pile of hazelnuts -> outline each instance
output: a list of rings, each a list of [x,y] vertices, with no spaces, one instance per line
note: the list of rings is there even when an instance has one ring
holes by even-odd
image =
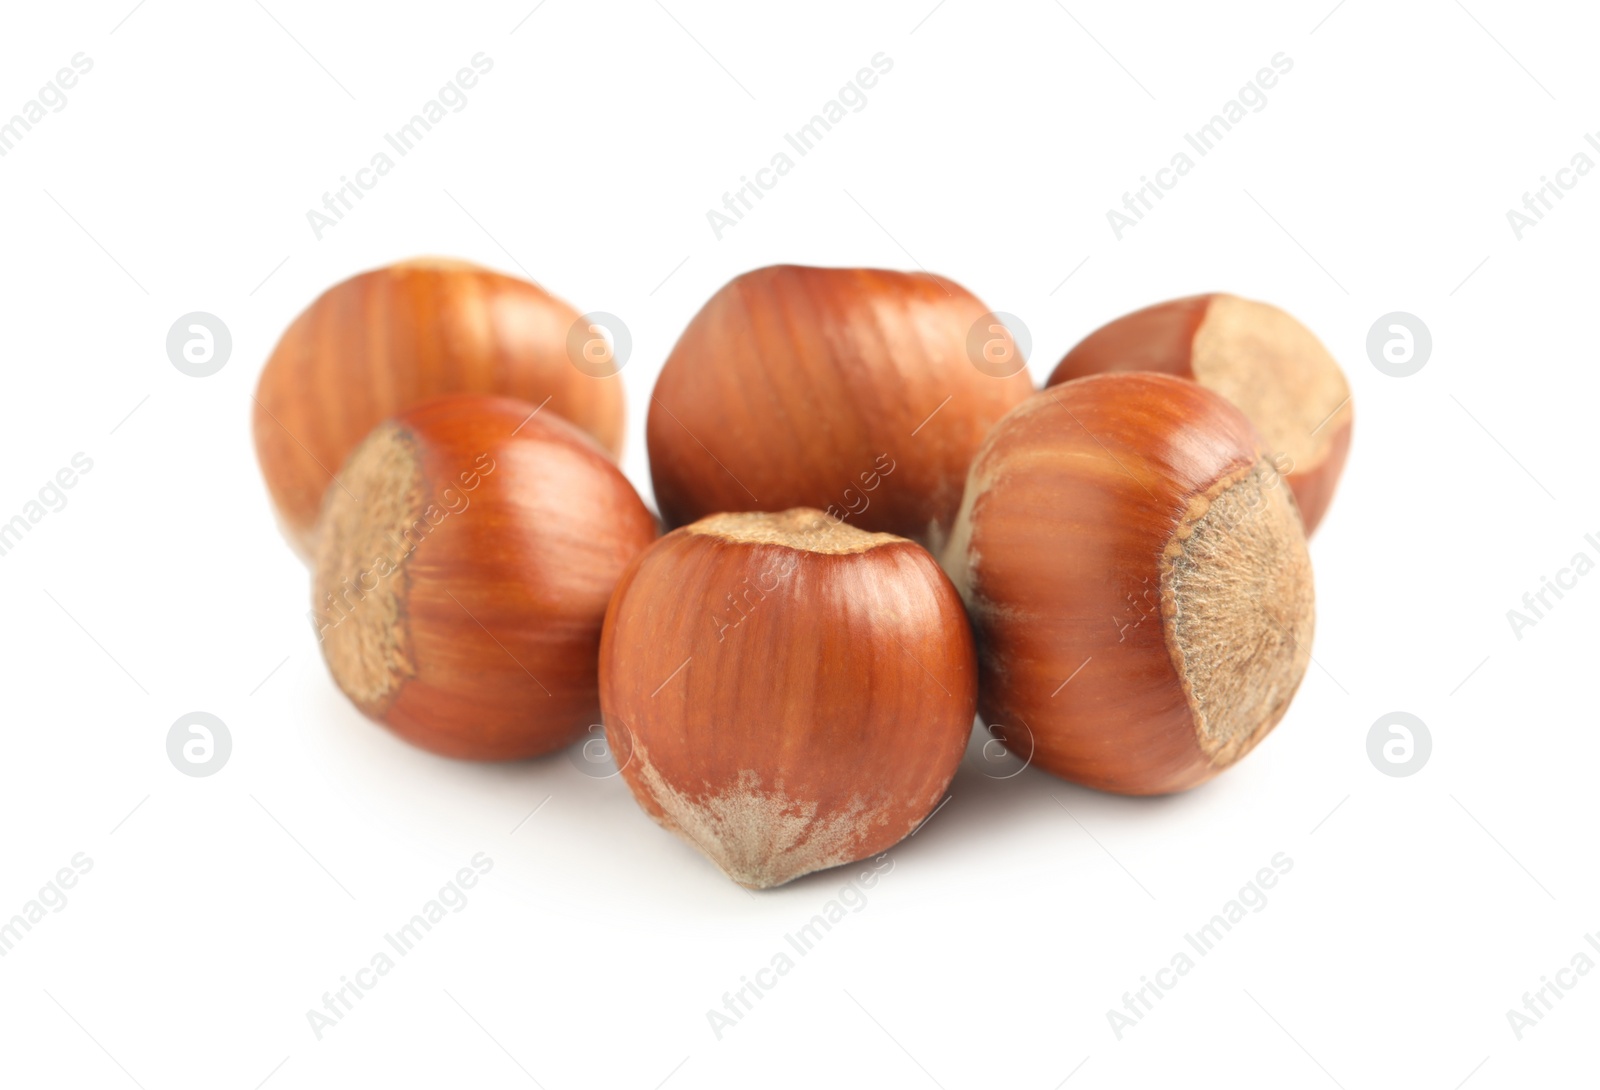
[[[572,745],[598,727],[640,808],[751,889],[883,853],[940,805],[978,716],[1015,759],[1100,790],[1142,796],[1190,789],[1241,759],[1281,720],[1309,662],[1315,603],[1306,539],[1326,510],[1349,448],[1352,414],[1346,377],[1315,335],[1277,307],[1222,294],[1176,299],[1118,318],[1077,344],[1036,391],[1007,331],[974,295],[942,276],[778,265],[737,276],[695,314],[663,366],[648,405],[646,436],[658,518],[616,467],[624,429],[623,388],[584,318],[535,284],[464,263],[429,258],[370,271],[330,288],[293,322],[267,362],[255,397],[254,438],[284,533],[314,569],[313,621],[333,680],[364,714],[429,752],[470,760],[528,759]]]

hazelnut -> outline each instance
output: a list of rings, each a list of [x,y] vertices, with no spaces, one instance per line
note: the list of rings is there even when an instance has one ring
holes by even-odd
[[[1048,386],[1097,373],[1153,370],[1191,379],[1233,401],[1256,427],[1299,503],[1308,535],[1326,513],[1348,453],[1353,419],[1350,389],[1341,368],[1313,332],[1276,306],[1224,294],[1208,294],[1172,300],[1125,315],[1096,330],[1066,354],[1047,381]]]
[[[647,421],[647,441],[656,498],[669,528],[715,513],[816,507],[868,530],[890,532],[937,548],[954,518],[967,465],[991,424],[1033,391],[1021,358],[1003,378],[981,370],[968,348],[975,326],[993,326],[983,302],[944,277],[877,270],[775,266],[742,274],[717,292],[693,318],[666,361],[655,387]]]
[[[313,551],[312,531],[326,489],[351,450],[380,422],[431,396],[450,393],[497,394],[526,400],[578,425],[615,456],[620,449],[624,416],[622,387],[616,376],[596,378],[579,370],[568,357],[568,335],[579,316],[572,307],[529,282],[465,263],[443,259],[417,259],[363,273],[330,288],[297,317],[283,335],[261,373],[254,400],[253,427],[257,455],[282,527],[295,550],[307,558]]]
[[[478,395],[449,395],[423,403],[380,425],[355,449],[327,496],[319,524],[312,617],[335,682],[362,712],[418,746],[446,756],[496,760],[535,756],[565,746],[598,721],[596,664],[601,625],[610,594],[624,567],[657,536],[656,521],[612,461],[592,439],[567,423],[522,401]]]
[[[905,837],[938,806],[961,758],[973,724],[977,677],[971,633],[955,590],[926,550],[903,538],[860,530],[810,509],[714,515],[662,537],[623,574],[607,613],[600,653],[601,702],[608,739],[636,800],[654,820],[698,847],[732,879],[750,889],[775,886],[812,871],[875,856]]]
[[[980,713],[1012,752],[1065,779],[1108,791],[1141,795],[1180,791],[1207,780],[1248,753],[1283,716],[1309,662],[1314,616],[1312,572],[1299,512],[1248,420],[1224,398],[1195,383],[1157,373],[1095,375],[1043,390],[999,422],[972,464],[962,509],[943,562],[969,610],[976,631],[980,663]]]

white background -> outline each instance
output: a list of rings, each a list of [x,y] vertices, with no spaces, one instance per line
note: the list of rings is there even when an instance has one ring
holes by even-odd
[[[1284,1087],[1592,1086],[1600,973],[1587,977],[1518,1041],[1506,1016],[1600,931],[1600,884],[1594,875],[1597,575],[1585,578],[1518,640],[1505,615],[1600,532],[1593,478],[1597,176],[1587,176],[1519,242],[1505,215],[1600,129],[1592,11],[1505,0],[1117,5],[1099,0],[748,5],[693,0],[425,5],[127,1],[7,6],[0,36],[0,115],[10,115],[78,51],[95,67],[0,163],[1,517],[12,517],[79,451],[95,466],[0,565],[5,711],[0,783],[0,918],[20,910],[79,851],[93,869],[0,963],[0,1082],[81,1087],[600,1086]],[[1184,797],[1136,801],[1086,792],[1034,770],[1000,781],[964,765],[937,817],[892,854],[893,872],[720,1041],[706,1019],[848,880],[839,870],[750,896],[640,814],[620,780],[585,777],[567,755],[501,768],[449,762],[410,748],[358,716],[331,684],[306,621],[307,575],[276,533],[249,439],[249,395],[280,330],[322,289],[364,268],[427,252],[531,274],[580,308],[619,314],[632,331],[626,471],[648,498],[641,412],[660,362],[694,310],[737,272],[775,262],[925,268],[952,276],[1031,330],[1035,378],[1100,322],[1154,300],[1219,288],[1279,303],[1306,321],[1345,363],[1356,398],[1356,439],[1340,492],[1313,545],[1320,608],[1314,665],[1282,726],[1236,770]],[[319,242],[304,216],[480,50],[495,66],[454,113]],[[1295,65],[1254,112],[1121,242],[1104,215],[1280,51]],[[893,72],[721,242],[704,215],[880,51]],[[305,1017],[478,851],[495,867],[453,914],[319,1042]],[[1295,864],[1268,900],[1119,1041],[1106,1016],[1279,851]],[[218,714],[232,731],[232,760],[210,779],[179,775],[164,750],[169,725],[194,709]],[[213,312],[233,331],[232,360],[210,379],[180,375],[163,348],[176,317]],[[1365,357],[1368,327],[1396,309],[1426,321],[1435,350],[1415,377],[1385,377]],[[1428,723],[1433,757],[1411,778],[1381,775],[1365,752],[1369,726],[1400,709]]]

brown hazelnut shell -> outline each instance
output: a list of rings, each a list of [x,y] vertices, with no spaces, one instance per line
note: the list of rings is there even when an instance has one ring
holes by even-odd
[[[382,424],[353,452],[325,503],[315,564],[312,619],[334,680],[363,713],[420,747],[450,757],[499,760],[536,756],[567,745],[599,722],[596,666],[601,626],[610,594],[625,567],[657,534],[657,522],[606,453],[576,427],[524,401],[478,395],[449,395],[422,403]]]
[[[1311,331],[1279,308],[1219,292],[1171,300],[1124,315],[1089,334],[1062,359],[1045,384],[1049,386],[1094,374],[1139,371],[1161,372],[1197,381],[1235,402],[1256,427],[1296,496],[1309,535],[1326,514],[1347,457],[1354,423],[1350,389],[1337,363]]]
[[[616,376],[594,378],[572,365],[567,338],[580,315],[533,283],[463,262],[441,259],[416,259],[365,272],[328,289],[300,314],[284,333],[262,371],[254,398],[252,427],[258,458],[281,525],[295,551],[309,558],[316,517],[331,479],[357,444],[380,422],[432,396],[450,393],[494,394],[523,399],[590,432],[615,458],[621,447],[624,419],[622,385]]]
[[[1076,380],[1041,391],[998,424],[974,461],[962,510],[943,562],[968,607],[979,643],[981,715],[1015,755],[1063,778],[1111,792],[1145,795],[1180,791],[1204,782],[1248,753],[1283,716],[1309,662],[1314,606],[1310,564],[1298,510],[1263,451],[1255,429],[1231,403],[1197,384],[1161,374],[1119,373]]]
[[[630,789],[649,816],[695,845],[736,881],[752,889],[774,886],[811,871],[878,855],[908,834],[938,806],[964,752],[976,707],[977,675],[971,633],[956,592],[929,553],[908,540],[846,527],[811,509],[783,513],[716,515],[666,535],[638,558],[620,580],[607,614],[600,655],[601,700],[608,739]]]
[[[745,272],[718,291],[691,320],[660,372],[647,418],[647,440],[656,498],[669,528],[715,513],[815,507],[868,530],[895,533],[937,549],[956,514],[967,464],[991,425],[1034,389],[1019,356],[1013,372],[998,378],[975,365],[972,346],[994,337],[984,304],[963,287],[941,276],[868,269],[822,268],[782,265]],[[1002,342],[1014,349],[1009,333],[1000,328]]]

